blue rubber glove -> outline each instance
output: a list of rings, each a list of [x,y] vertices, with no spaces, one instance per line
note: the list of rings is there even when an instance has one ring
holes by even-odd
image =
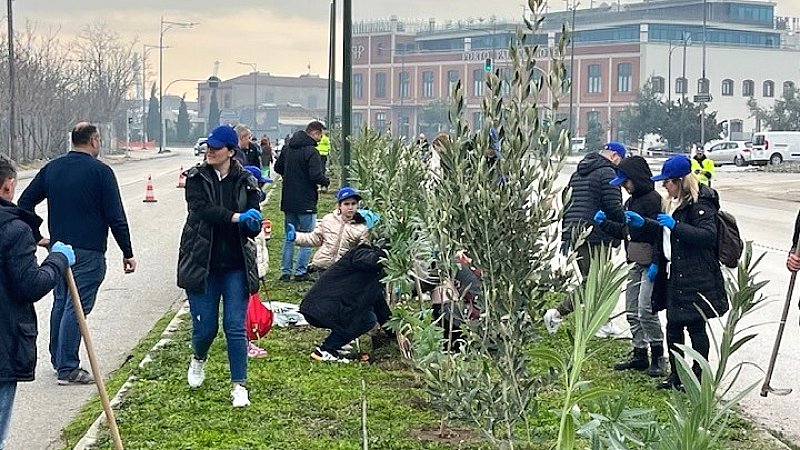
[[[652,262],[648,269],[647,274],[648,279],[652,282],[654,282],[656,278],[658,272],[658,268],[657,264],[653,263]]]
[[[604,211],[600,210],[598,211],[597,211],[593,218],[593,220],[596,224],[600,225],[601,224],[605,221],[606,217],[606,215]]]
[[[625,216],[627,224],[634,228],[638,228],[643,226],[645,221],[643,217],[637,213],[632,211],[626,211]]]
[[[667,214],[661,213],[662,214],[658,214],[657,219],[658,223],[662,226],[664,226],[670,229],[670,230],[673,229],[676,223],[674,218],[671,216]]]
[[[357,209],[358,213],[365,219],[366,225],[368,229],[372,229],[375,225],[380,219],[380,215],[379,214],[366,209]]]
[[[245,212],[240,214],[239,218],[240,224],[241,222],[254,221],[260,223],[262,220],[262,215],[260,211],[255,209],[250,209]]]
[[[70,267],[74,265],[76,261],[76,257],[73,249],[71,245],[65,243],[58,241],[51,246],[51,252],[58,253],[62,253],[67,259],[68,264]]]
[[[296,236],[296,230],[294,225],[290,223],[288,223],[285,235],[287,241],[292,242],[295,240]]]

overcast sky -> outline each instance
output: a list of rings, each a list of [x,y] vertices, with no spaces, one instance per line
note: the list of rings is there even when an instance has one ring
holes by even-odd
[[[127,40],[137,40],[136,52],[141,52],[141,43],[158,45],[160,17],[170,21],[199,22],[194,29],[171,29],[164,34],[164,45],[172,48],[164,50],[164,84],[179,78],[204,79],[211,74],[215,60],[220,62],[219,76],[223,79],[250,72],[250,68],[236,62],[256,62],[260,71],[293,76],[308,72],[309,63],[312,72],[327,77],[328,32],[330,0],[169,0],[108,1],[104,0],[16,0],[13,7],[15,27],[20,30],[28,23],[34,24],[39,31],[57,30],[62,40],[68,40],[91,23],[105,22]],[[440,22],[449,19],[487,18],[494,15],[501,19],[520,19],[525,0],[352,0],[354,19],[387,19],[393,14],[402,19],[422,19],[435,18]],[[777,0],[777,14],[800,17],[800,0]],[[195,83],[178,83],[169,89],[171,94],[187,93],[187,98],[195,98]],[[155,49],[148,54],[148,66],[157,74],[158,53]],[[553,10],[564,10],[564,1],[550,1]],[[337,1],[340,13],[342,0]]]

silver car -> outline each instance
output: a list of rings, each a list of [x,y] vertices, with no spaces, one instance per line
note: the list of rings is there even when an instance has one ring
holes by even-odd
[[[705,150],[707,157],[713,161],[715,165],[734,164],[740,167],[747,166],[750,162],[752,155],[752,143],[748,141],[719,141],[714,143]]]

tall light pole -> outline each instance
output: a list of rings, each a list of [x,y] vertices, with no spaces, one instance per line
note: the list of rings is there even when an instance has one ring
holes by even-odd
[[[352,0],[343,0],[343,65],[342,106],[342,171],[341,186],[349,186],[350,146],[352,103],[351,93],[352,87]]]
[[[702,58],[702,80],[701,84],[704,92],[700,94],[708,94],[708,90],[709,84],[706,77],[706,37],[707,15],[708,8],[707,7],[707,0],[703,0],[703,35]],[[705,143],[705,111],[706,105],[704,101],[701,106],[701,139],[700,144],[702,147]]]
[[[688,81],[686,77],[686,51],[687,45],[691,40],[691,36],[689,32],[685,32],[682,34],[683,40],[683,51],[682,74],[682,87],[681,98],[680,121],[680,138],[681,152],[685,152],[684,131],[684,116],[686,99],[686,95],[688,88]]]
[[[12,0],[7,0],[7,7],[8,42],[9,78],[9,150],[8,148],[9,156],[13,158],[18,149],[16,147],[16,124],[15,101],[15,67],[14,44],[13,18],[12,7]]]
[[[573,124],[574,126],[573,117],[574,79],[575,68],[574,65],[574,55],[576,32],[575,33],[576,10],[580,3],[573,0],[572,11],[572,18],[570,26],[570,86],[569,109],[568,127],[570,140],[573,138]],[[570,141],[569,148],[571,153],[572,146]]]
[[[162,15],[160,22],[159,53],[159,135],[159,149],[158,153],[164,153],[163,143],[165,134],[165,126],[163,116],[163,40],[165,32],[171,29],[177,28],[190,29],[199,24],[192,22],[181,22],[165,21]]]
[[[161,48],[157,45],[143,44],[142,57],[142,111],[141,115],[142,133],[143,149],[144,147],[144,143],[147,142],[147,126],[146,121],[147,103],[146,99],[147,79],[147,71],[146,67],[147,55],[151,50]],[[169,49],[169,46],[164,47]]]
[[[331,4],[330,15],[329,46],[328,84],[328,100],[327,123],[327,128],[332,129],[335,119],[335,112],[336,106],[335,99],[336,87],[335,83],[336,67],[335,57],[336,53],[336,0],[332,0]]]
[[[253,95],[253,126],[252,131],[254,138],[256,134],[257,124],[257,108],[258,102],[257,98],[258,82],[258,72],[257,63],[253,62],[238,62],[238,64],[248,66],[253,69],[254,88]]]

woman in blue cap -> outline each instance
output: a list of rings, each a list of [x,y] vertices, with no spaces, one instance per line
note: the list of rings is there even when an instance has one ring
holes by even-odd
[[[205,377],[204,367],[212,343],[218,332],[220,298],[223,302],[223,325],[226,337],[232,387],[231,394],[233,407],[243,407],[250,404],[247,390],[244,386],[247,376],[247,345],[245,319],[249,295],[259,291],[259,280],[256,262],[256,248],[253,239],[260,232],[262,219],[259,207],[259,191],[255,178],[235,159],[238,137],[233,128],[223,125],[212,130],[207,141],[206,161],[186,171],[186,197],[188,216],[181,237],[178,266],[178,286],[186,290],[192,319],[192,355],[186,379],[191,388],[201,387]]]
[[[685,343],[685,330],[690,335],[692,348],[705,358],[709,355],[710,343],[706,328],[707,319],[723,315],[729,308],[722,275],[717,255],[717,241],[719,200],[715,191],[706,186],[700,185],[696,177],[691,172],[691,162],[686,156],[674,156],[664,163],[660,174],[652,177],[652,181],[661,181],[668,194],[663,203],[664,213],[657,214],[657,222],[662,228],[661,239],[657,240],[651,265],[648,270],[648,277],[654,281],[653,302],[655,312],[666,309],[667,321],[667,340],[671,372],[668,378],[658,385],[658,389],[683,388],[676,369],[675,354],[684,355],[677,345]],[[693,371],[697,377],[701,376],[701,366],[695,361]],[[646,223],[653,220],[645,218]]]

